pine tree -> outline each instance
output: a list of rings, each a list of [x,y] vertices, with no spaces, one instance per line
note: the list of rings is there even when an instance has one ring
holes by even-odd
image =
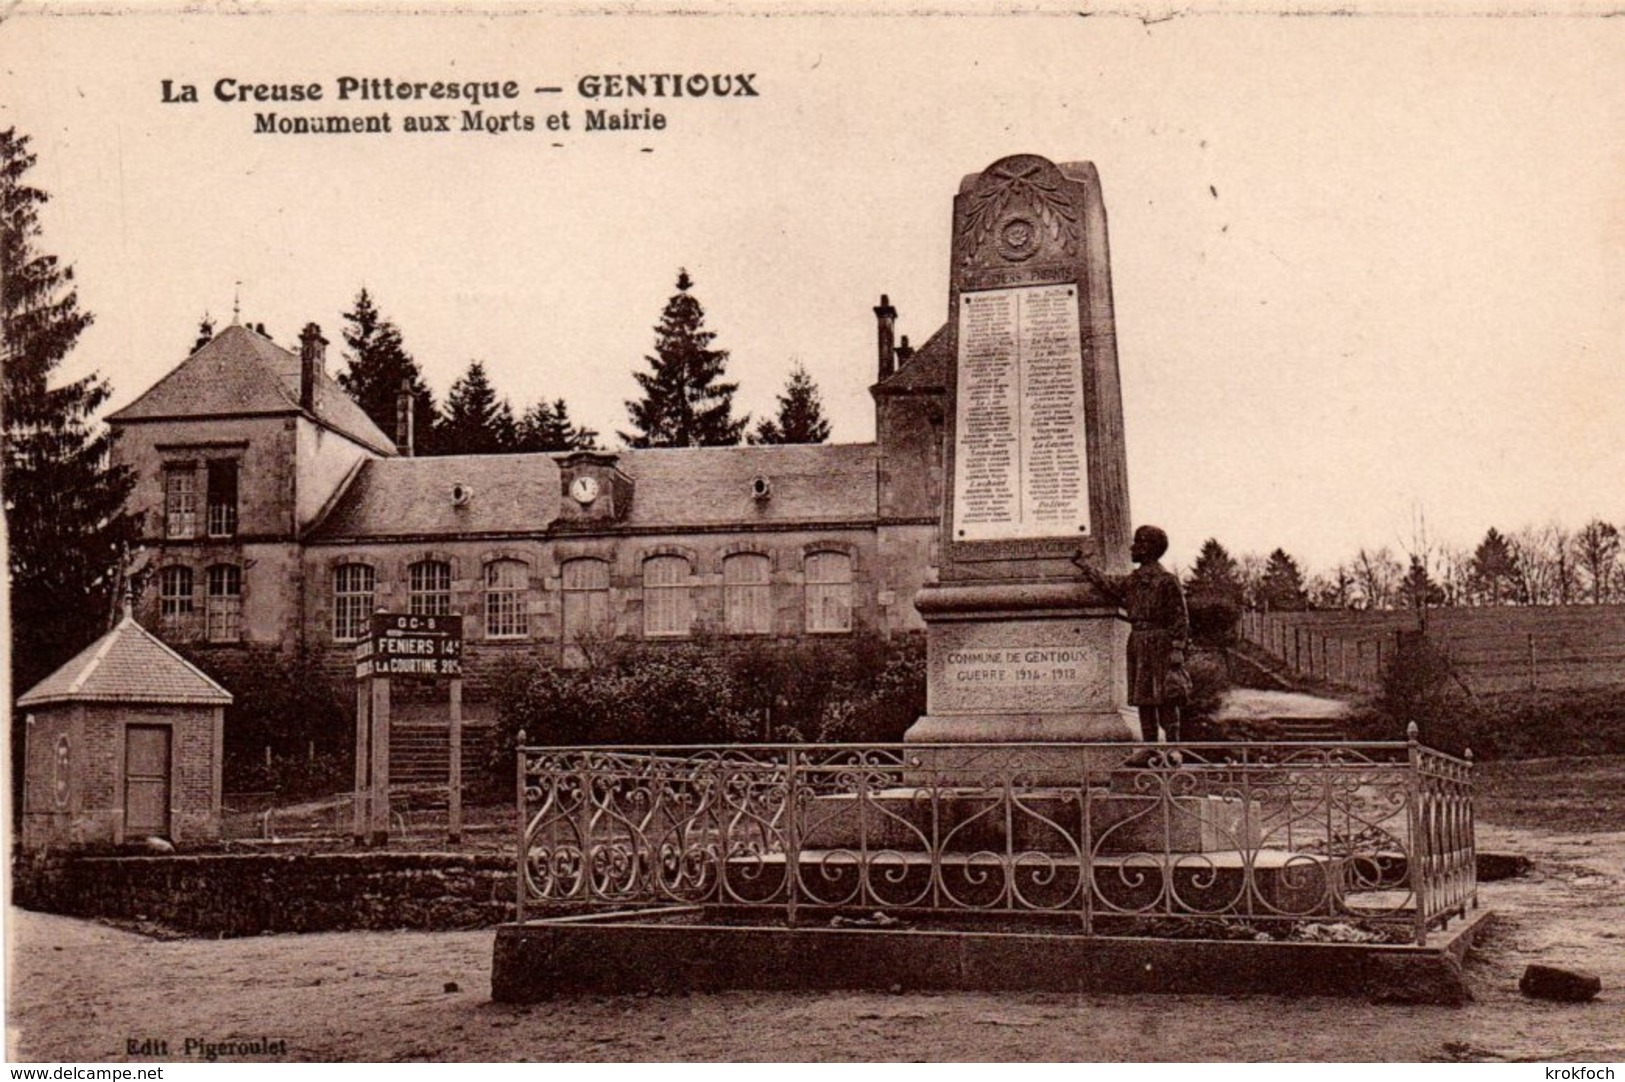
[[[1204,542],[1193,567],[1188,583],[1189,590],[1194,594],[1206,594],[1240,603],[1243,587],[1237,562],[1217,539],[1211,538]]]
[[[105,630],[122,554],[137,537],[137,522],[122,509],[134,481],[128,470],[109,466],[110,433],[91,419],[113,392],[99,373],[52,387],[52,377],[94,317],[80,309],[72,270],[34,247],[41,233],[37,212],[49,195],[25,182],[35,160],[26,137],[9,128],[0,133],[0,319],[3,341],[3,500],[9,538],[12,687],[19,692],[32,686]]]
[[[755,444],[813,444],[826,442],[830,435],[830,426],[823,414],[820,392],[803,365],[797,360],[787,382],[785,392],[777,397],[779,405],[777,418],[764,419],[758,424],[749,441]]]
[[[598,433],[594,430],[576,426],[570,419],[566,402],[561,397],[550,404],[543,400],[532,405],[519,420],[516,450],[526,452],[555,452],[596,449]]]
[[[676,285],[678,292],[669,299],[656,330],[655,356],[645,357],[652,371],[634,373],[644,393],[642,399],[625,402],[636,433],[619,433],[621,439],[633,447],[694,447],[738,444],[748,424],[749,417],[732,418],[732,398],[738,383],[720,382],[728,359],[728,351],[711,349],[716,334],[704,329],[704,311],[698,300],[689,291],[694,283],[685,270],[680,270]]]
[[[1216,539],[1210,538],[1202,546],[1188,582],[1187,601],[1193,636],[1203,645],[1226,646],[1232,643],[1241,614],[1244,591],[1238,563]]]
[[[401,332],[394,323],[382,316],[365,286],[356,297],[352,311],[345,313],[342,334],[346,347],[347,368],[337,376],[338,383],[391,441],[397,436],[397,402],[404,381],[412,388],[415,454],[437,454],[434,442],[436,411],[432,395],[415,360],[404,348]]]
[[[1409,568],[1400,586],[1400,593],[1405,605],[1417,611],[1425,631],[1427,608],[1442,605],[1445,600],[1444,590],[1434,581],[1423,558],[1413,553],[1410,557]]]
[[[1520,576],[1517,558],[1506,538],[1492,526],[1475,550],[1471,563],[1471,579],[1479,595],[1493,605],[1516,598]]]
[[[492,454],[513,452],[518,446],[518,428],[507,400],[498,398],[481,361],[472,360],[466,371],[451,387],[444,410],[436,429],[436,444],[439,454]]]
[[[1307,597],[1302,574],[1295,560],[1278,547],[1269,556],[1264,570],[1260,589],[1261,599],[1269,611],[1292,611],[1305,609],[1307,605]]]

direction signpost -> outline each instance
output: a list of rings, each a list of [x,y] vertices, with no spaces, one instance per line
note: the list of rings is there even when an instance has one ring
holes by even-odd
[[[394,676],[450,680],[448,841],[458,843],[461,835],[461,764],[462,616],[454,615],[399,614],[379,611],[372,615],[368,636],[355,645],[357,689],[356,783],[353,813],[353,836],[356,844],[385,845],[389,832],[390,682]]]

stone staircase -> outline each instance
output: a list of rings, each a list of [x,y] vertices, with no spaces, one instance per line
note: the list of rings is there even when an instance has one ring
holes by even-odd
[[[449,726],[445,723],[396,723],[391,724],[390,777],[392,786],[427,785],[445,785],[449,775]],[[495,728],[489,724],[471,723],[463,727],[462,773],[465,789],[482,781],[489,774],[490,751],[495,741]]]

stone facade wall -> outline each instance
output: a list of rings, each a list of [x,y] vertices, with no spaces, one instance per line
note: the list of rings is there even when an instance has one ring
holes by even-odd
[[[876,418],[879,452],[878,509],[881,520],[924,519],[935,523],[941,515],[944,477],[943,438],[945,419],[945,403],[943,394],[922,392],[876,395]]]
[[[164,466],[195,462],[198,466],[198,511],[201,524],[205,492],[202,462],[217,458],[238,461],[238,539],[291,539],[295,530],[294,511],[297,466],[295,417],[259,417],[129,422],[120,423],[113,453],[113,461],[132,467],[137,481],[127,506],[144,514],[144,535],[152,541],[164,540]]]
[[[237,936],[276,933],[376,929],[448,930],[491,926],[512,918],[515,888],[512,857],[493,855],[387,853],[262,854],[256,853],[150,857],[62,856],[20,861],[14,865],[14,902],[21,907],[79,917],[145,921],[196,934]]]
[[[464,614],[464,695],[472,707],[486,697],[490,680],[512,658],[557,665],[564,662],[562,564],[574,558],[597,558],[610,564],[608,611],[618,641],[645,641],[644,560],[655,555],[678,555],[689,561],[688,591],[693,614],[691,635],[657,637],[660,642],[702,641],[720,646],[811,640],[840,641],[850,634],[807,632],[806,558],[810,552],[845,552],[852,560],[852,628],[888,635],[922,628],[911,598],[926,574],[937,530],[934,519],[929,525],[748,530],[660,535],[604,535],[500,542],[447,539],[424,544],[398,543],[306,546],[304,556],[307,587],[304,614],[309,643],[336,680],[353,673],[353,644],[333,639],[334,573],[340,564],[359,562],[373,566],[378,584],[374,606],[401,612],[411,608],[409,566],[423,559],[443,560],[452,567],[451,608]],[[772,631],[766,634],[729,634],[725,609],[724,560],[737,553],[761,553],[771,559]],[[528,566],[527,633],[522,639],[490,638],[485,633],[484,568],[494,559],[516,559]]]

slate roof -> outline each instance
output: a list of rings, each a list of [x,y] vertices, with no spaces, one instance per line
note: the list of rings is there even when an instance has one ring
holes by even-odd
[[[676,531],[766,523],[872,522],[877,514],[877,447],[873,444],[744,446],[688,449],[629,449],[613,454],[618,469],[633,481],[634,491],[629,515],[619,522],[605,521],[604,528],[633,527]],[[312,541],[346,541],[416,535],[452,536],[485,533],[545,533],[558,515],[562,492],[559,464],[550,454],[383,458],[366,462],[330,512],[306,537]],[[473,490],[465,507],[453,507],[450,490],[459,483]],[[765,477],[771,485],[771,498],[755,500],[752,486],[756,477]]]
[[[126,615],[114,628],[18,699],[18,706],[28,707],[67,702],[108,701],[180,704],[229,705],[233,697],[202,672]]]
[[[230,414],[283,414],[300,411],[300,357],[247,327],[232,323],[141,396],[108,418],[114,422]],[[395,454],[395,445],[325,371],[318,373],[314,396],[314,414],[321,423],[380,453]]]
[[[879,384],[881,390],[898,391],[944,391],[955,347],[956,330],[949,324],[944,324],[890,377]]]
[[[627,525],[679,529],[757,523],[873,521],[877,513],[877,446],[868,444],[741,446],[721,448],[625,450],[619,454],[619,468],[632,479],[635,489]],[[760,475],[771,485],[771,498],[759,502],[753,497],[752,482]]]
[[[444,535],[541,532],[557,517],[561,495],[560,470],[555,460],[548,454],[513,454],[374,459],[364,461],[348,487],[308,536],[310,540],[336,540],[408,535]],[[470,495],[462,506],[454,505],[452,494],[456,485],[464,486]]]

